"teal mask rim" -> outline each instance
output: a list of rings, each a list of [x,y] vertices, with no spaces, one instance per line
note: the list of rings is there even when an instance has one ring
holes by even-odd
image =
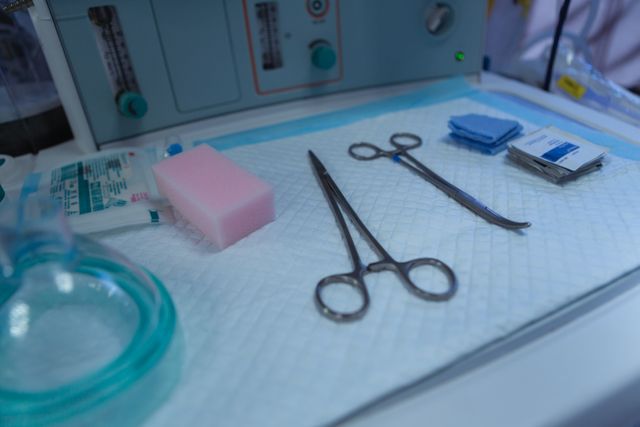
[[[112,277],[117,278],[117,284],[134,302],[141,317],[133,337],[121,353],[100,369],[67,384],[47,390],[33,392],[0,388],[0,425],[40,425],[61,422],[97,407],[130,386],[142,377],[160,361],[171,343],[176,326],[176,313],[174,305],[166,289],[158,278],[145,269],[140,269],[157,289],[158,295],[155,301],[145,285],[141,283],[134,273],[121,265],[108,260],[91,257],[81,259],[74,271],[99,278],[103,271],[109,271]],[[43,256],[30,260],[28,265],[23,265],[19,268],[30,268],[37,264],[51,261],[50,257]]]

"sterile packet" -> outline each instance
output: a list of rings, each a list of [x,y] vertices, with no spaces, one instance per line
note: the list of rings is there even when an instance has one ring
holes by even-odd
[[[565,182],[601,168],[608,149],[590,142],[578,136],[563,131],[552,126],[548,126],[511,142],[508,147],[508,157],[515,162],[532,170],[558,184]]]
[[[55,200],[61,205],[71,227],[77,233],[99,232],[132,225],[155,224],[173,221],[172,211],[168,203],[158,192],[150,166],[158,160],[157,150],[124,148],[104,151],[86,156],[72,163],[61,166],[44,173],[33,173],[26,178],[20,198],[39,197],[47,196]]]

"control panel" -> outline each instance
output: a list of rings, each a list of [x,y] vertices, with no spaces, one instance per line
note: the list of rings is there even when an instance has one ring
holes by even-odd
[[[300,0],[195,0],[181,3],[170,0],[110,0],[107,4],[97,0],[45,0],[56,30],[90,129],[96,144],[100,145],[173,126],[226,113],[284,101],[385,84],[480,72],[482,59],[486,2],[479,0]]]
[[[338,82],[342,77],[342,69],[339,22],[339,0],[312,0],[284,3],[288,7],[281,7],[278,1],[268,1],[242,0],[247,24],[248,38],[256,92],[263,95],[283,91],[293,90]]]

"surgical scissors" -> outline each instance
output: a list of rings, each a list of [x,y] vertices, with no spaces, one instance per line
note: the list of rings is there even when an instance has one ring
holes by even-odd
[[[403,262],[399,262],[392,258],[361,221],[323,165],[313,152],[308,151],[314,170],[347,246],[354,270],[347,273],[330,275],[319,281],[315,290],[315,299],[317,307],[323,315],[335,321],[349,321],[361,318],[369,307],[369,295],[364,282],[364,275],[371,272],[393,271],[409,291],[421,299],[433,301],[445,301],[453,297],[457,290],[458,285],[456,277],[452,269],[442,261],[434,258],[418,258]],[[329,286],[339,284],[348,285],[354,288],[358,293],[362,302],[360,307],[350,312],[346,312],[335,310],[328,306],[322,296],[323,290]],[[443,273],[447,281],[447,289],[443,292],[432,292],[419,288],[413,281],[410,276],[411,271],[420,266],[434,266]],[[342,208],[359,232],[379,257],[378,261],[365,265],[359,255],[340,208]]]
[[[419,147],[422,143],[421,137],[411,133],[395,133],[390,138],[389,142],[395,149],[386,151],[373,144],[366,142],[353,143],[348,150],[350,156],[358,160],[368,161],[384,157],[388,158],[408,169],[435,186],[460,204],[484,219],[490,223],[497,225],[506,229],[521,229],[531,226],[531,222],[518,222],[510,220],[500,215],[472,196],[450,183],[413,157],[407,151]],[[410,143],[401,143],[399,139],[407,139],[413,141]]]

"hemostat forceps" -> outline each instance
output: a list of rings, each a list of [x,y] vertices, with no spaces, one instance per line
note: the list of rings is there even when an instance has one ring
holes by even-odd
[[[472,196],[445,180],[409,154],[408,150],[419,147],[422,143],[421,138],[414,134],[408,133],[395,133],[390,138],[390,143],[395,149],[386,151],[371,143],[363,142],[352,144],[348,150],[350,156],[358,160],[368,161],[383,157],[391,159],[413,172],[435,186],[460,204],[492,224],[508,229],[521,229],[531,226],[530,222],[517,222],[507,219],[491,209]],[[413,142],[409,144],[402,143],[399,139],[407,139]]]
[[[392,258],[361,221],[323,165],[313,152],[309,150],[309,155],[315,172],[347,246],[354,270],[348,273],[330,275],[320,280],[316,287],[315,294],[315,299],[317,306],[323,315],[335,321],[346,321],[358,319],[363,316],[369,305],[369,295],[364,282],[364,275],[372,272],[389,271],[394,272],[410,292],[422,299],[434,301],[445,301],[451,298],[456,292],[458,286],[456,277],[452,269],[442,261],[434,258],[418,258],[403,262],[399,262]],[[356,289],[361,298],[361,306],[352,312],[343,312],[335,310],[327,305],[322,296],[323,289],[329,286],[338,284],[348,285]],[[440,293],[427,291],[418,287],[410,277],[411,270],[421,266],[433,266],[443,273],[447,281],[447,290]],[[358,253],[340,208],[343,210],[362,236],[369,244],[375,253],[379,256],[379,260],[368,265],[364,265]]]

